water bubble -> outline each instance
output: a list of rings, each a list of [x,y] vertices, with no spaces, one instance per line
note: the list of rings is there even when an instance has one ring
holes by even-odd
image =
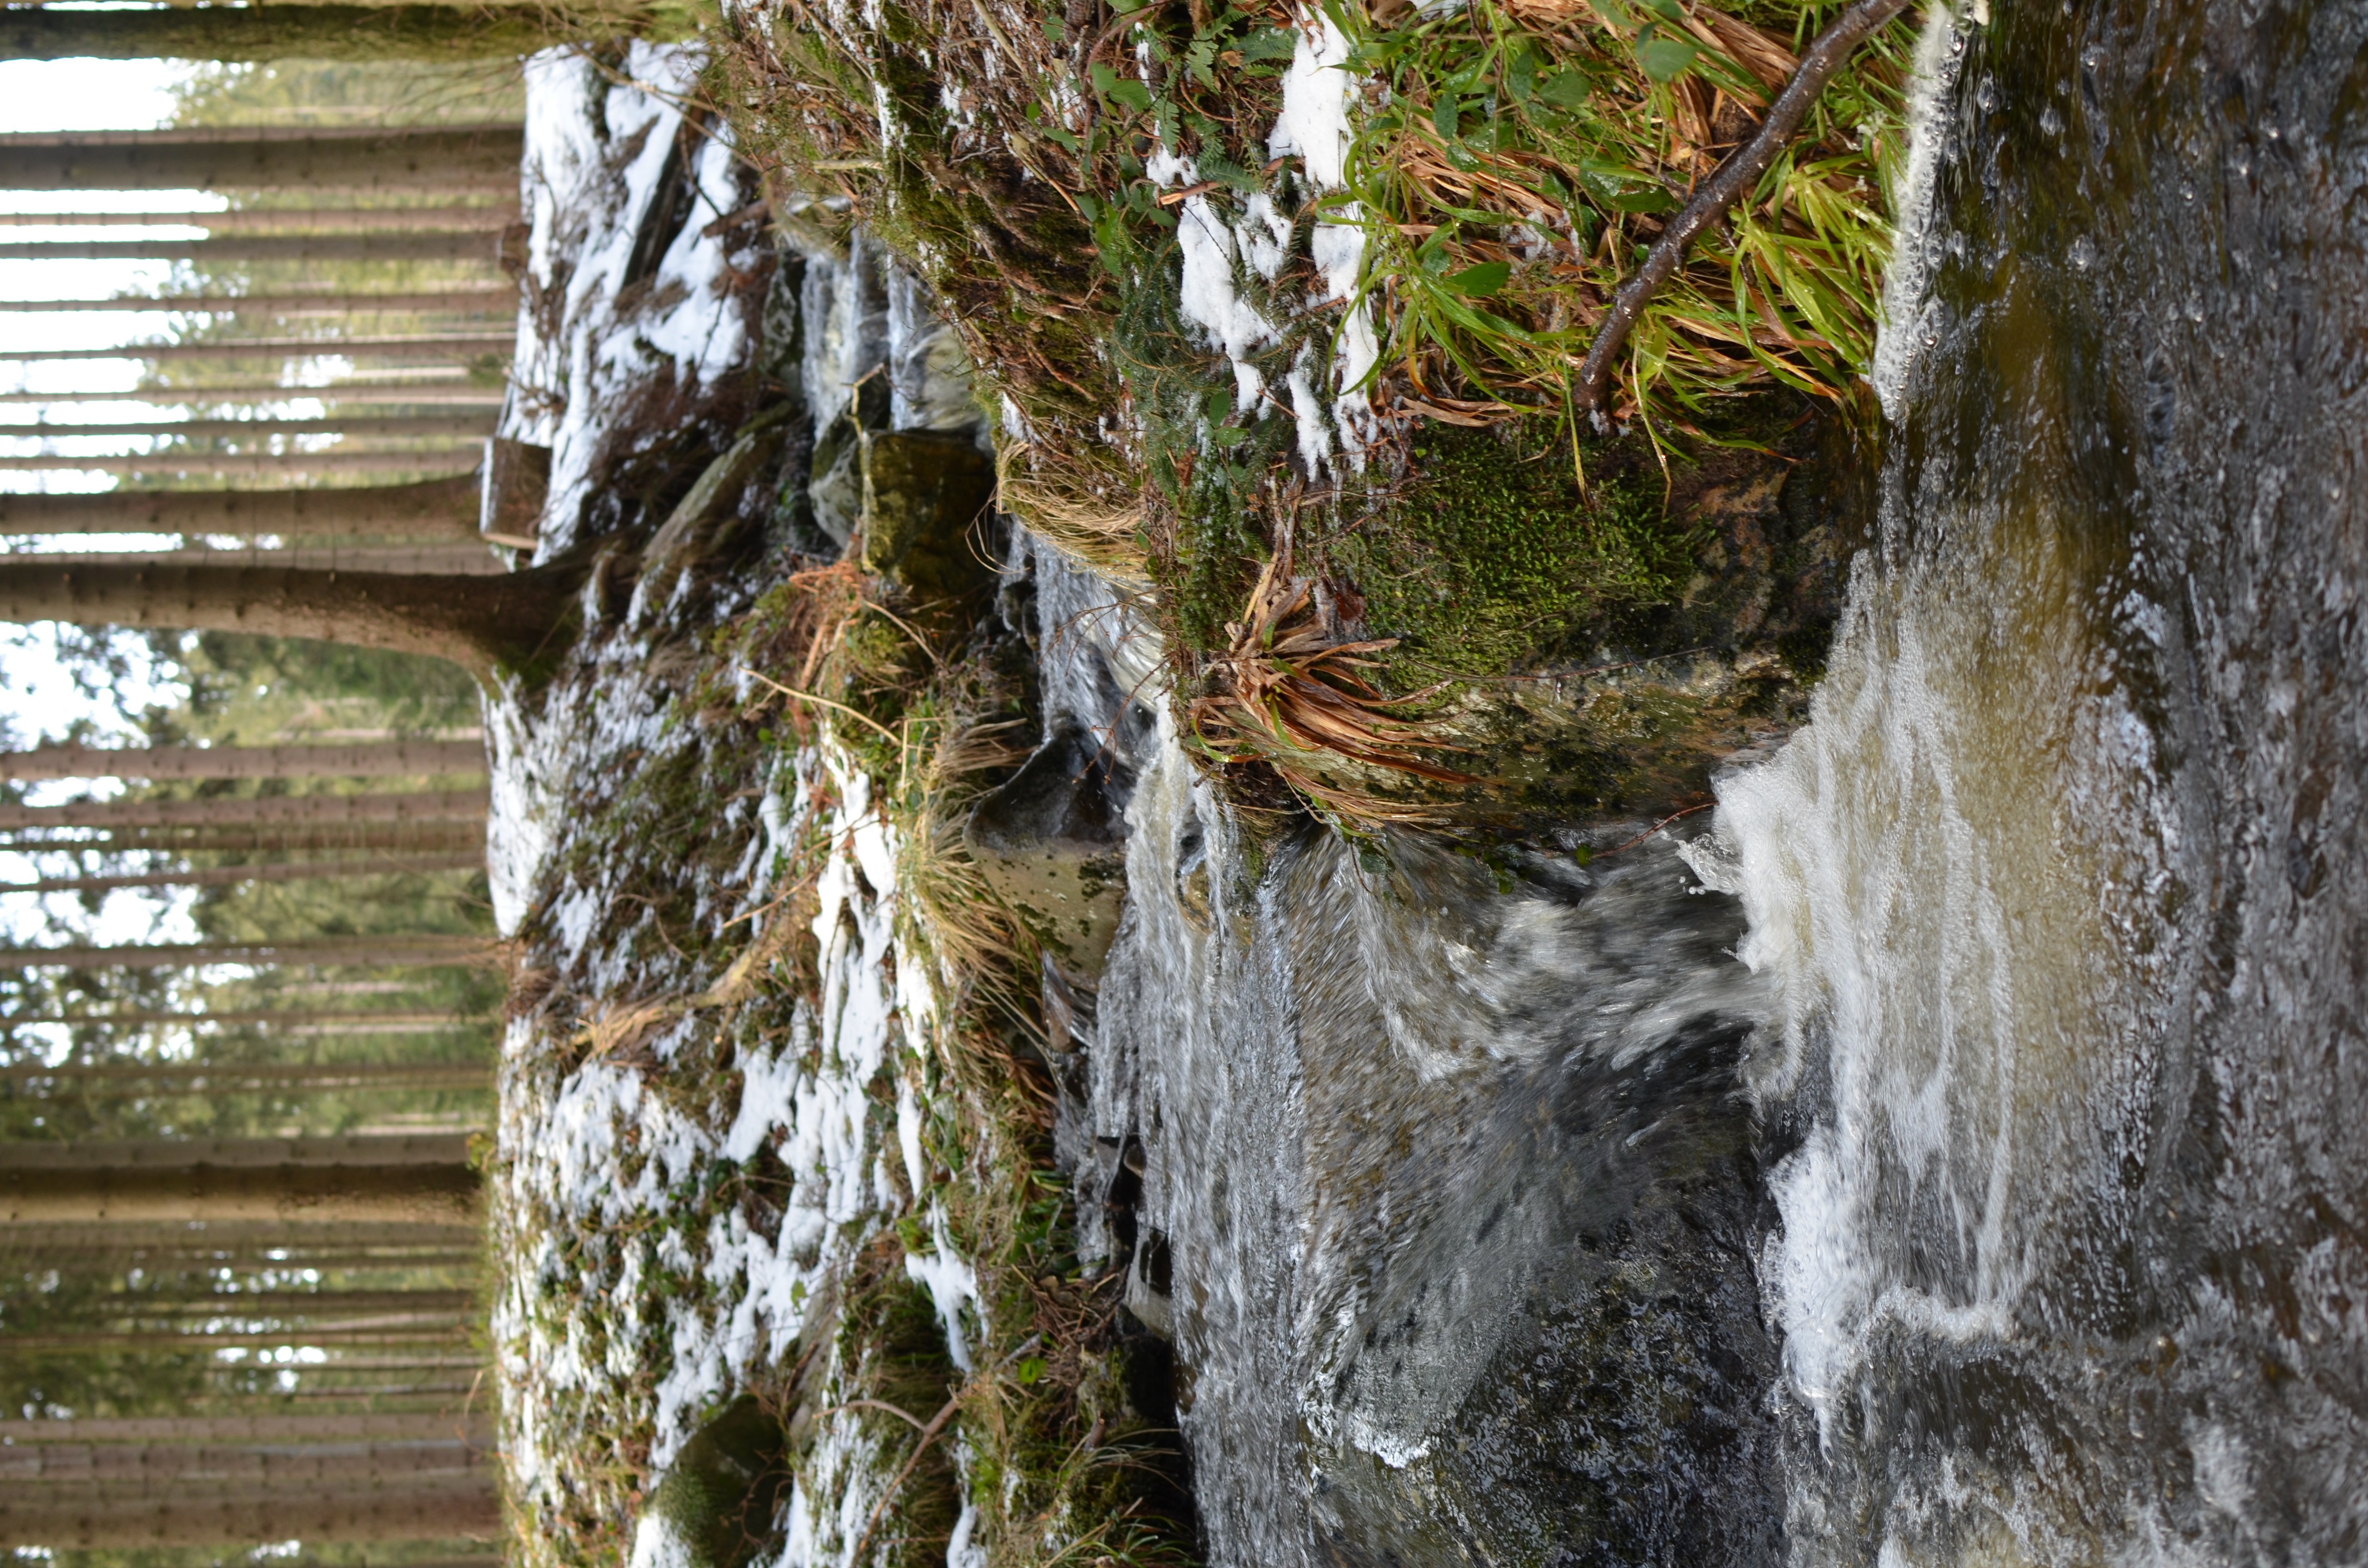
[[[2193,201],[2195,195],[2194,187],[2191,182],[2182,182],[2180,187],[2180,195],[2183,200]]]
[[[2184,313],[2191,323],[2201,324],[2204,319],[2204,305],[2199,294],[2191,293],[2185,303]]]
[[[2075,239],[2067,252],[2068,258],[2075,267],[2084,271],[2091,267],[2098,258],[2098,249],[2089,236],[2084,234]]]
[[[2081,51],[2079,58],[2083,67],[2091,72],[2099,71],[2106,58],[2106,51],[2102,45],[2092,43]]]
[[[2040,126],[2044,133],[2051,137],[2061,136],[2065,128],[2065,120],[2053,104],[2044,108],[2040,119]]]

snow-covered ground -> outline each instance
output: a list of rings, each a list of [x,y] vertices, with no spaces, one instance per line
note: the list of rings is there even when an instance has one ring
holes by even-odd
[[[548,688],[496,701],[493,881],[500,928],[520,944],[518,1014],[505,1036],[500,1125],[491,1180],[502,1278],[492,1320],[509,1474],[527,1563],[582,1561],[586,1540],[625,1549],[643,1488],[720,1405],[796,1359],[810,1311],[825,1310],[863,1246],[901,1217],[914,1221],[905,1267],[938,1306],[956,1367],[978,1340],[975,1279],[921,1194],[931,1187],[931,963],[907,948],[894,832],[837,747],[727,743],[661,641],[698,648],[714,624],[622,623],[587,591],[587,633]],[[715,225],[746,199],[728,149],[702,131],[686,138],[677,97],[695,74],[680,52],[637,47],[619,85],[571,54],[530,63],[525,199],[534,230],[517,382],[502,432],[552,451],[538,561],[572,550],[632,432],[619,425],[660,389],[691,404],[762,356],[768,224]],[[884,363],[897,426],[956,428],[973,417],[960,363],[911,287],[860,254],[804,256],[791,305],[807,323],[795,388],[821,427],[849,403],[851,386]],[[826,1415],[790,1507],[784,1568],[843,1557],[861,1532],[883,1481],[860,1422]],[[701,858],[670,868],[665,841],[633,835],[635,789],[678,776]],[[681,953],[637,889],[671,875],[700,945]],[[769,985],[761,971],[791,944],[787,920],[810,927],[819,955],[805,984]],[[650,213],[690,184],[690,210],[647,274]],[[637,1562],[666,1562],[669,1544],[654,1526],[632,1543]],[[746,703],[762,693],[744,672],[729,697]]]

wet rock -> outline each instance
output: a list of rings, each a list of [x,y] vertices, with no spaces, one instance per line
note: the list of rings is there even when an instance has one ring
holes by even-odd
[[[783,426],[793,411],[785,405],[753,422],[705,469],[653,536],[643,553],[642,579],[635,601],[635,619],[665,607],[684,573],[728,546],[742,517],[747,492],[780,454],[785,437]]]
[[[862,441],[862,564],[928,598],[965,597],[993,574],[973,528],[992,499],[996,481],[992,463],[966,434],[912,430],[867,435]]]
[[[1117,927],[1125,882],[1125,801],[1133,779],[1098,738],[1074,723],[1064,722],[1011,779],[979,801],[965,830],[969,848],[1000,897],[1023,919],[1069,975],[1088,980],[1099,973]]]
[[[1171,1253],[1167,1238],[1153,1231],[1138,1245],[1130,1263],[1122,1298],[1125,1308],[1150,1333],[1163,1341],[1173,1341],[1175,1330],[1175,1312],[1171,1296]]]
[[[689,1438],[652,1491],[636,1527],[631,1568],[743,1568],[776,1538],[775,1521],[790,1486],[783,1427],[753,1396],[742,1395]]]
[[[864,427],[854,413],[843,414],[825,426],[817,437],[811,459],[811,477],[808,486],[809,517],[814,525],[843,550],[861,529],[863,508],[863,459]]]

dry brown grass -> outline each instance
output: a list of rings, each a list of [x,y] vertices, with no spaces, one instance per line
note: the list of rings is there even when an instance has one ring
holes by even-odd
[[[1269,561],[1249,595],[1241,619],[1227,623],[1228,651],[1204,665],[1204,692],[1188,704],[1187,726],[1209,755],[1223,763],[1265,762],[1300,794],[1342,816],[1363,822],[1421,822],[1435,815],[1427,808],[1385,801],[1326,773],[1340,763],[1452,786],[1472,783],[1471,777],[1429,759],[1450,746],[1435,723],[1408,713],[1437,694],[1437,687],[1393,699],[1363,674],[1379,665],[1373,655],[1396,646],[1396,639],[1353,641],[1338,634],[1316,606],[1312,580],[1292,574],[1287,548]]]
[[[1066,448],[1017,441],[1005,444],[997,452],[998,506],[1064,553],[1103,574],[1135,585],[1150,581],[1150,566],[1142,540],[1147,515],[1140,480],[1110,463],[1108,472],[1080,460]]]

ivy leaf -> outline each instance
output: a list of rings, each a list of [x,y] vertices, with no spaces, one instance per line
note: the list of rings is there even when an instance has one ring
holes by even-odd
[[[1656,82],[1668,83],[1674,80],[1689,69],[1699,51],[1697,46],[1690,42],[1671,38],[1655,37],[1641,42],[1636,51],[1638,62],[1646,74]]]
[[[1509,281],[1510,263],[1502,260],[1482,263],[1455,273],[1443,279],[1443,287],[1467,298],[1486,298],[1500,290]]]

